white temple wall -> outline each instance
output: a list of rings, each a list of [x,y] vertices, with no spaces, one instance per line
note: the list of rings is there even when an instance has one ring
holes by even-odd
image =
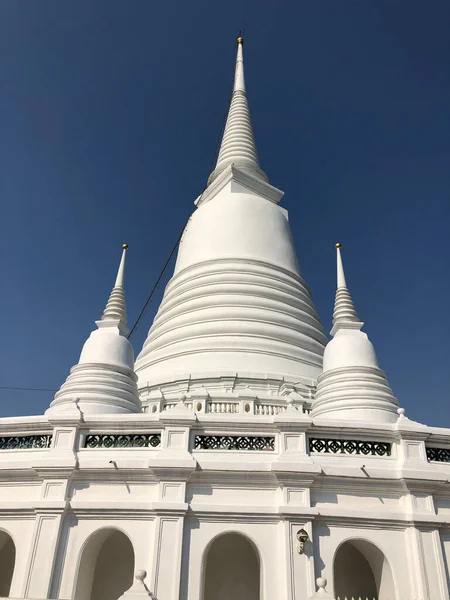
[[[434,495],[434,504],[435,510],[437,515],[447,518],[450,518],[450,497],[446,497],[441,495]]]
[[[123,481],[106,481],[102,482],[95,481],[91,482],[78,482],[74,483],[71,491],[72,499],[72,505],[76,506],[78,502],[81,504],[87,502],[94,504],[100,503],[103,508],[106,502],[124,502],[128,504],[130,501],[135,502],[143,502],[147,503],[158,499],[159,489],[158,483]]]
[[[396,594],[384,595],[381,589],[379,595],[375,576],[375,569],[372,568],[372,561],[368,560],[360,550],[352,542],[344,542],[338,549],[335,556],[333,573],[334,575],[334,595],[339,598],[346,597],[360,597],[363,595],[372,599],[379,596],[385,599],[390,597],[394,599]],[[386,590],[388,594],[392,590],[393,586],[391,584],[391,590]]]
[[[120,531],[113,529],[100,529],[92,538],[82,555],[77,580],[76,592],[74,600],[85,600],[89,597],[93,600],[109,600],[115,597],[117,598],[128,590],[133,584],[135,564],[134,550],[128,537]]]
[[[401,510],[402,492],[373,491],[369,489],[349,490],[345,489],[345,483],[338,487],[332,485],[330,489],[313,489],[311,492],[311,505],[321,509],[339,506],[357,510],[369,510],[384,513]]]
[[[2,503],[16,502],[21,499],[28,501],[38,500],[41,496],[42,483],[41,481],[25,483],[17,481],[8,481],[0,484],[0,498]]]
[[[13,597],[21,597],[23,594],[24,583],[28,569],[29,559],[29,551],[33,535],[35,515],[33,514],[26,517],[22,516],[13,518],[5,516],[0,517],[0,531],[12,538],[15,548],[15,558],[14,571],[11,584],[10,595]],[[8,486],[11,490],[13,486]]]
[[[227,600],[231,597],[235,600],[260,600],[260,572],[259,555],[251,542],[244,536],[234,533],[230,533],[220,536],[213,541],[208,550],[204,570],[204,585],[203,596],[204,600]]]
[[[216,538],[226,533],[233,533],[242,535],[248,539],[256,550],[259,559],[261,579],[261,600],[286,596],[285,562],[276,558],[284,555],[283,536],[279,523],[268,521],[261,517],[252,519],[236,518],[228,522],[216,515],[210,517],[204,516],[191,517],[186,519],[184,549],[189,551],[183,552],[180,600],[198,600],[202,597],[204,582],[206,562],[209,548]],[[168,600],[167,598],[158,596],[158,600]]]
[[[281,543],[283,547],[283,552],[279,556],[279,560],[281,576],[286,589],[286,598],[294,600],[301,600],[304,598],[308,598],[314,594],[315,590],[315,574],[313,546],[311,540],[313,539],[312,528],[312,521],[305,520],[299,517],[291,516],[280,522],[279,527],[281,534]],[[301,528],[307,531],[309,538],[305,545],[303,554],[299,552],[299,543],[297,537],[297,533]]]
[[[444,567],[444,571],[447,582],[447,589],[450,589],[450,530],[448,526],[440,531],[440,537],[441,545]]]
[[[397,598],[448,600],[448,577],[450,554],[450,534],[448,528],[439,533],[438,528],[408,525],[389,520],[377,527],[368,526],[368,520],[378,515],[370,506],[370,495],[365,517],[362,512],[364,501],[357,495],[357,515],[348,513],[347,492],[342,492],[344,504],[338,494],[335,510],[341,511],[341,516],[304,518],[301,513],[312,509],[291,506],[289,514],[280,515],[279,510],[282,494],[271,482],[271,475],[267,474],[252,489],[238,484],[221,485],[197,481],[188,487],[187,495],[195,512],[184,518],[185,505],[172,499],[153,501],[153,515],[142,511],[144,490],[151,495],[155,489],[155,483],[129,482],[131,496],[127,502],[122,499],[120,486],[114,484],[97,495],[99,482],[76,484],[78,489],[88,490],[92,485],[93,493],[72,503],[79,516],[72,514],[62,517],[61,533],[58,537],[58,514],[23,514],[20,519],[0,519],[0,529],[7,532],[16,543],[16,560],[11,597],[24,598],[73,598],[84,550],[98,531],[109,530],[121,531],[130,539],[135,556],[135,568],[147,570],[147,584],[160,600],[189,600],[200,599],[204,583],[207,551],[213,541],[222,534],[232,531],[249,539],[258,553],[261,569],[261,600],[281,595],[292,600],[302,600],[313,594],[315,577],[322,576],[328,579],[328,591],[334,591],[333,565],[337,549],[346,541],[367,541],[381,550],[390,566]],[[312,541],[306,543],[304,555],[298,552],[297,531],[306,528]],[[372,567],[376,579],[380,580],[379,563],[363,547],[363,553]],[[322,489],[318,496],[313,489],[312,497],[330,499]],[[385,507],[378,513],[381,520],[387,518]],[[53,584],[48,592],[52,567],[54,563]],[[380,586],[380,600],[389,598]],[[265,485],[267,490],[264,504],[262,491]],[[158,486],[164,490],[168,484],[163,482]],[[16,489],[18,495],[23,486],[18,485]],[[173,481],[169,484],[180,486],[179,482]]]
[[[47,598],[51,588],[52,577],[57,556],[62,520],[62,510],[57,513],[45,512],[37,512],[33,534],[30,546],[29,560],[23,593],[24,597],[39,598]]]
[[[150,589],[153,591],[159,600],[178,600],[180,592],[181,567],[183,540],[184,518],[180,516],[166,514],[168,515],[158,516],[156,520],[154,538],[152,567],[148,580]]]
[[[423,578],[425,584],[430,598],[441,598],[444,600],[449,600],[449,593],[443,554],[440,540],[439,531],[435,529],[434,530],[419,528],[420,551],[423,558],[425,574]]]
[[[278,495],[279,491],[278,486],[270,486],[270,484],[253,481],[251,485],[242,483],[233,485],[216,483],[202,482],[187,485],[187,501],[197,507],[203,506],[207,507],[215,504],[220,505],[257,506],[274,506],[278,504]]]
[[[202,600],[207,550],[215,538],[230,531],[248,538],[258,553],[261,570],[261,600],[278,597],[294,600],[304,600],[315,593],[315,578],[322,575],[329,580],[328,591],[334,592],[333,565],[337,548],[347,540],[365,541],[379,547],[389,562],[398,600],[448,600],[448,578],[450,554],[448,479],[450,467],[421,460],[404,468],[397,455],[369,457],[314,453],[308,454],[308,436],[326,437],[330,432],[308,431],[308,416],[250,417],[230,434],[231,415],[194,416],[186,407],[157,416],[139,415],[142,424],[126,423],[130,431],[162,432],[161,445],[156,448],[128,447],[84,447],[86,431],[114,433],[120,430],[122,416],[92,424],[81,423],[62,449],[63,435],[54,435],[55,445],[46,451],[3,454],[0,506],[0,529],[10,534],[16,545],[16,563],[10,597],[73,599],[77,580],[84,577],[80,569],[83,553],[99,531],[122,531],[131,542],[135,557],[134,568],[147,570],[146,584],[159,600]],[[191,449],[196,433],[210,435],[269,435],[275,437],[274,450],[253,450]],[[380,600],[389,593],[389,579],[368,546],[361,548],[380,584]],[[348,431],[349,439],[380,439],[380,433]],[[299,552],[297,533],[304,527],[310,536],[303,553]],[[92,568],[97,554],[92,550]],[[108,576],[105,568],[100,578]]]
[[[134,514],[130,514],[128,518],[121,519],[108,516],[94,518],[70,516],[65,521],[65,531],[61,538],[61,543],[58,551],[60,555],[58,562],[59,566],[59,577],[56,573],[51,597],[72,598],[75,592],[78,578],[81,574],[81,564],[84,550],[89,552],[89,545],[94,539],[95,534],[102,530],[118,530],[128,537],[133,547],[135,569],[144,569],[151,574],[153,566],[152,543],[154,538],[155,526],[155,518]],[[95,514],[95,508],[90,511]]]
[[[325,577],[328,582],[327,588],[330,593],[334,593],[334,562],[337,550],[343,543],[354,540],[367,542],[377,547],[384,555],[389,565],[391,571],[396,594],[395,598],[428,598],[424,596],[416,596],[411,580],[409,566],[406,561],[407,549],[405,531],[386,523],[386,528],[375,529],[359,525],[350,521],[345,525],[336,525],[325,519],[313,523],[313,537],[316,577]],[[365,556],[376,576],[377,565],[365,551]],[[385,596],[382,600],[390,600],[390,596]],[[441,596],[430,596],[433,600]]]

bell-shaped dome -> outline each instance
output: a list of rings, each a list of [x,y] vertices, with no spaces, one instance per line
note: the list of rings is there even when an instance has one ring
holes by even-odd
[[[362,366],[363,367],[378,368],[377,360],[374,347],[368,338],[367,334],[357,329],[339,329],[327,345],[325,349],[323,361],[323,372],[339,368]]]
[[[314,382],[322,369],[322,357],[326,339],[307,286],[300,275],[286,211],[253,190],[238,184],[243,175],[237,168],[229,167],[222,177],[228,177],[227,184],[213,197],[202,202],[188,223],[181,242],[174,275],[167,287],[156,317],[136,363],[136,371],[142,383],[166,382],[186,374],[208,376],[220,373],[251,373],[260,378],[273,374],[295,381]]]
[[[101,327],[102,322],[100,322],[100,327],[91,333],[83,347],[78,364],[102,363],[121,368],[134,370],[134,353],[132,345],[124,335],[117,334],[117,331],[110,327],[105,328]]]

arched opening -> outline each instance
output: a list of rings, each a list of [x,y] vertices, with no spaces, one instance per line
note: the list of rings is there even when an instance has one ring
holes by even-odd
[[[9,597],[10,589],[14,571],[16,554],[15,546],[11,536],[4,531],[0,531],[0,597]]]
[[[108,528],[97,531],[88,541],[83,551],[78,571],[74,600],[118,600],[122,594],[130,588],[133,582],[134,566],[134,550],[128,537],[123,533],[117,530]]]
[[[236,533],[227,533],[215,539],[207,552],[204,574],[204,591],[203,600],[260,600],[260,569],[259,558],[253,544],[245,537]]]
[[[336,598],[343,599],[347,597],[362,597],[377,600],[396,600],[395,589],[391,570],[388,562],[382,551],[375,545],[365,540],[355,539],[344,542],[339,548],[335,556],[334,565],[334,593]]]

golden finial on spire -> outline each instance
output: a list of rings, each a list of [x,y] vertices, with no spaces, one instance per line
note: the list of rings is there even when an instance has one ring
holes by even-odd
[[[338,242],[338,243],[335,244],[335,248],[338,249],[342,247],[342,244]]]
[[[240,35],[239,35],[236,41],[236,44],[239,45],[239,44],[243,45],[244,41],[244,38]]]
[[[129,248],[128,243],[127,245],[126,243],[122,245],[122,247],[125,251],[126,250]]]

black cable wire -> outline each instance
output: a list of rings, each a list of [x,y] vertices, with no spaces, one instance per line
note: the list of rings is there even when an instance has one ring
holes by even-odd
[[[194,210],[189,217],[186,224],[183,228],[160,274],[146,301],[127,338],[129,340],[137,327],[140,321],[144,315],[151,300],[164,274],[167,269],[176,250],[180,242],[187,224],[189,221],[195,209]],[[224,132],[229,110],[229,106],[227,106],[220,131],[218,136],[210,170],[210,174],[213,171],[218,157],[220,146]],[[32,388],[9,386],[0,386],[0,389],[11,390],[31,391],[56,392],[57,390],[42,388]],[[238,35],[243,35],[242,29]],[[233,92],[232,90],[230,95],[232,98]]]
[[[141,311],[130,332],[127,336],[128,340],[136,329],[146,310],[164,274],[167,269],[183,235],[185,229],[193,213],[191,213],[186,224],[183,228],[164,266]],[[32,388],[16,386],[4,386],[0,385],[0,389],[7,390],[33,391],[40,392],[56,392],[56,389],[40,388]]]
[[[144,315],[153,295],[157,288],[181,240],[186,225],[182,231],[167,260],[145,304],[126,339],[130,339],[141,319]],[[220,146],[224,132],[229,110],[229,105],[225,112],[220,132],[218,136],[210,170],[211,174],[213,171],[218,157]],[[193,213],[191,213],[187,222],[188,223]],[[233,90],[230,95],[232,98]]]
[[[177,240],[159,276],[148,297],[141,311],[130,332],[127,337],[129,340],[136,329],[141,319],[144,315],[153,295],[158,287],[161,280],[170,263],[173,256],[180,242],[186,227],[193,213],[191,213]]]
[[[127,336],[128,340],[136,329],[146,310],[164,274],[167,269],[176,250],[180,242],[187,224],[189,221],[193,213],[191,213],[186,224],[183,228],[164,266],[141,311],[130,332]],[[32,388],[16,386],[4,386],[0,385],[0,389],[7,390],[33,391],[40,392],[56,392],[56,389],[40,388]]]
[[[56,392],[57,390],[56,389],[38,388],[18,387],[14,386],[0,386],[0,389],[9,390],[33,391],[35,391]]]

